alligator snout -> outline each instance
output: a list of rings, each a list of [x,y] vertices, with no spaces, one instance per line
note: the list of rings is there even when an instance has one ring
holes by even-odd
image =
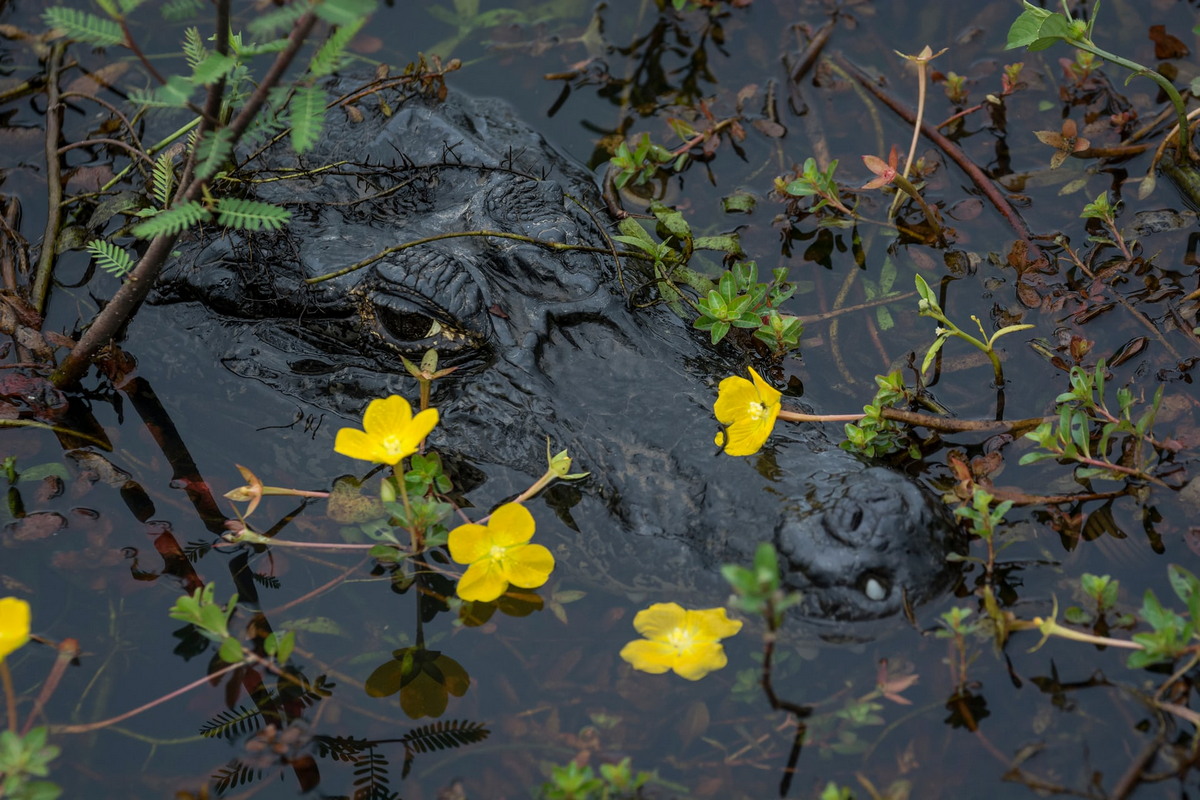
[[[919,486],[903,476],[880,467],[865,467],[857,471],[822,476],[806,485],[805,503],[788,508],[776,534],[785,583],[803,594],[800,612],[805,616],[843,620],[867,620],[896,615],[907,605],[917,605],[944,591],[957,575],[945,555],[959,549],[959,531],[938,503],[933,502]]]

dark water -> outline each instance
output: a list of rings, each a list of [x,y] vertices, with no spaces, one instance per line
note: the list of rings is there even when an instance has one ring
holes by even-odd
[[[213,652],[189,651],[167,609],[196,579],[214,583],[221,602],[237,587],[246,603],[240,626],[258,609],[274,629],[299,631],[295,662],[311,686],[334,686],[306,709],[286,704],[295,741],[281,758],[249,752],[263,741],[265,701],[252,673],[228,677],[97,732],[55,736],[63,751],[51,775],[69,797],[180,797],[221,796],[294,797],[320,776],[311,796],[345,797],[374,784],[378,797],[432,798],[459,779],[471,798],[527,797],[553,763],[609,763],[626,756],[663,779],[650,796],[779,797],[795,729],[754,687],[760,643],[753,625],[728,642],[729,667],[697,683],[633,672],[617,657],[643,601],[556,574],[541,596],[586,590],[587,597],[564,606],[565,624],[547,609],[521,618],[499,614],[479,628],[456,627],[445,613],[421,624],[414,593],[398,594],[356,556],[274,549],[242,563],[234,553],[214,552],[202,496],[180,480],[183,449],[216,495],[242,483],[233,464],[250,465],[268,484],[324,488],[348,467],[331,453],[335,429],[350,423],[232,375],[219,362],[224,341],[197,341],[168,308],[150,308],[134,323],[124,347],[138,362],[141,392],[118,392],[94,376],[83,402],[115,446],[108,459],[126,474],[98,482],[46,432],[4,431],[0,455],[16,455],[19,468],[63,462],[66,479],[59,495],[40,498],[32,482],[17,485],[26,514],[61,514],[64,525],[46,539],[0,532],[0,592],[31,600],[35,632],[53,641],[73,636],[84,650],[46,707],[43,722],[63,726],[108,719],[203,677]],[[1094,123],[1096,145],[1116,142],[1103,118],[1121,111],[1066,85],[1063,47],[1022,55],[1002,51],[1016,3],[851,3],[825,50],[885,76],[889,93],[915,104],[915,76],[892,51],[950,48],[933,66],[966,76],[970,107],[999,90],[1002,65],[1023,59],[1028,87],[1005,99],[1006,134],[976,111],[953,137],[976,163],[1002,181],[1035,235],[1064,233],[1080,252],[1089,252],[1081,207],[1105,189],[1120,190],[1123,227],[1162,209],[1184,213],[1185,227],[1140,234],[1143,265],[1090,284],[1063,259],[1057,271],[1020,277],[1005,261],[1015,235],[960,170],[923,139],[917,153],[936,166],[925,193],[944,207],[957,234],[949,250],[902,239],[876,226],[861,227],[864,266],[839,302],[854,262],[849,230],[816,231],[812,218],[798,220],[789,242],[781,234],[784,205],[768,196],[772,180],[824,148],[849,186],[868,180],[858,156],[906,149],[912,129],[826,66],[794,85],[787,80],[807,39],[794,25],[821,26],[828,18],[823,4],[757,1],[705,25],[702,11],[665,24],[653,6],[621,3],[598,9],[604,38],[586,35],[593,8],[570,2],[530,6],[522,23],[467,26],[451,53],[465,62],[449,83],[473,94],[502,96],[578,161],[598,165],[597,138],[615,131],[674,142],[665,119],[706,98],[717,117],[732,114],[738,89],[754,84],[745,114],[758,118],[771,89],[784,137],[747,125],[747,139],[667,182],[663,192],[704,233],[740,228],[744,249],[764,267],[788,266],[803,288],[790,310],[809,315],[859,303],[890,260],[905,292],[917,270],[931,282],[950,271],[956,276],[941,303],[965,330],[976,314],[988,329],[1022,320],[1037,327],[1004,340],[1007,418],[1045,414],[1068,381],[1030,342],[1059,345],[1075,334],[1094,343],[1085,363],[1134,350],[1110,378],[1147,400],[1161,381],[1167,397],[1157,431],[1185,446],[1174,460],[1186,469],[1195,437],[1190,367],[1197,353],[1194,312],[1196,219],[1165,178],[1144,201],[1129,180],[1145,175],[1150,153],[1107,163],[1070,159],[1056,171],[1032,130],[1059,130],[1064,118]],[[1193,726],[1147,702],[1168,673],[1126,669],[1122,652],[1055,640],[1033,653],[1037,632],[1016,634],[1001,651],[986,633],[966,639],[966,675],[952,640],[933,635],[939,614],[956,605],[981,615],[982,570],[973,567],[956,597],[922,610],[915,628],[899,620],[867,644],[828,646],[789,638],[774,674],[778,693],[815,711],[786,796],[815,799],[828,781],[894,798],[1026,798],[1043,789],[1090,797],[1178,798],[1200,792],[1189,772]],[[1189,538],[1192,509],[1167,489],[1153,488],[1134,498],[1018,508],[1007,517],[996,585],[1001,605],[1023,620],[1050,613],[1052,598],[1067,606],[1083,572],[1113,575],[1121,581],[1120,611],[1136,610],[1146,589],[1180,609],[1166,581],[1168,563],[1197,568]],[[934,326],[908,297],[889,305],[895,326],[884,330],[874,309],[807,326],[802,357],[783,366],[820,410],[854,412],[873,394],[873,378],[932,342]],[[414,644],[420,628],[426,646],[458,662],[472,682],[439,716],[410,719],[393,697],[370,698],[362,684],[394,651]],[[1157,63],[1147,28],[1161,23],[1195,52],[1195,4],[1111,2],[1102,7],[1096,40],[1143,63]],[[23,236],[39,239],[45,202],[38,134],[44,102],[11,102],[4,193],[21,199]],[[1066,465],[1017,466],[1027,446],[976,435],[956,436],[929,457],[923,479],[944,489],[953,483],[947,451],[1001,452],[1008,465],[995,483],[1037,495],[1083,491]],[[381,48],[372,57],[400,64],[456,33],[424,9],[407,6],[383,10],[368,29]],[[957,416],[986,418],[996,410],[989,368],[953,341],[933,394]],[[70,332],[114,286],[98,275],[84,286],[55,288],[47,328]],[[26,712],[54,655],[35,644],[8,659]],[[1146,120],[1161,107],[1151,83],[1108,66],[1101,74]],[[919,678],[903,705],[871,695],[882,662]],[[339,527],[314,507],[299,511],[282,536],[294,539],[329,537]],[[437,723],[458,746],[416,753],[403,780],[404,753]],[[67,136],[81,139],[96,125],[96,107],[78,102],[67,109]],[[718,201],[739,189],[759,199],[751,215],[723,215]],[[941,121],[957,111],[939,84],[931,86],[927,119]],[[87,262],[77,251],[59,259],[62,282],[79,283]],[[321,736],[368,739],[348,761]],[[28,53],[8,44],[15,79],[36,71]],[[553,532],[556,515],[540,499],[530,505],[541,526]],[[1140,766],[1160,778],[1119,794]],[[263,518],[280,518],[297,504],[272,498]],[[94,70],[110,59],[77,47],[72,54]],[[1181,58],[1180,86],[1196,74],[1194,58]],[[28,25],[31,9],[17,6],[5,20]],[[367,752],[388,778],[364,777]],[[602,76],[633,81],[627,98]],[[228,736],[204,738],[199,731],[224,723]],[[1087,303],[1113,308],[1086,318],[1078,313]],[[1108,248],[1091,265],[1101,269],[1116,253]],[[74,151],[74,166],[102,156]],[[1029,287],[1045,302],[1030,309]],[[575,71],[570,81],[542,77]]]

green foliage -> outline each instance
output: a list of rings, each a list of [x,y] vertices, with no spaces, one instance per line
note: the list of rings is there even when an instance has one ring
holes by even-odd
[[[935,632],[936,638],[953,638],[959,641],[978,630],[981,623],[977,621],[967,622],[973,612],[969,608],[955,607],[941,614],[939,620],[942,627]]]
[[[810,210],[814,212],[826,207],[832,207],[845,214],[853,216],[853,212],[842,203],[839,196],[839,188],[834,176],[838,164],[837,160],[832,160],[827,169],[822,171],[811,156],[804,163],[801,175],[784,187],[784,191],[790,196],[816,198]]]
[[[1068,622],[1079,625],[1095,625],[1106,618],[1107,614],[1115,609],[1118,600],[1119,582],[1107,575],[1099,576],[1085,572],[1080,578],[1080,591],[1091,608],[1086,610],[1077,606],[1070,606],[1064,610],[1064,617]],[[1131,627],[1136,620],[1132,614],[1119,614],[1111,621],[1111,625],[1117,627]]]
[[[1134,419],[1134,393],[1127,387],[1118,388],[1116,395],[1118,408],[1115,414],[1109,409],[1105,395],[1106,362],[1101,358],[1092,372],[1080,366],[1073,367],[1070,374],[1071,389],[1055,397],[1057,420],[1044,422],[1024,437],[1037,443],[1042,452],[1028,452],[1019,460],[1022,465],[1053,458],[1079,462],[1076,477],[1083,479],[1096,478],[1109,480],[1150,479],[1149,453],[1153,452],[1152,427],[1162,398],[1163,386],[1159,386],[1149,407]],[[1109,453],[1114,450],[1120,454],[1120,463],[1110,460]]]
[[[202,136],[196,146],[196,155],[195,176],[199,179],[205,179],[211,177],[225,167],[231,157],[233,148],[232,135],[228,129],[222,129],[215,131],[209,132]]]
[[[851,790],[845,787],[840,787],[831,780],[822,791],[819,800],[854,800],[854,796]]]
[[[319,139],[326,122],[326,104],[325,91],[320,86],[302,86],[297,88],[288,109],[287,119],[291,127],[291,144],[296,153],[301,154],[311,149]]]
[[[1080,50],[1130,70],[1136,75],[1146,77],[1154,81],[1170,99],[1175,109],[1178,123],[1178,149],[1181,157],[1188,152],[1190,137],[1186,103],[1171,81],[1159,73],[1143,65],[1099,48],[1091,38],[1098,16],[1099,1],[1094,5],[1087,21],[1071,17],[1067,3],[1063,3],[1064,14],[1048,11],[1023,0],[1024,10],[1011,25],[1007,38],[1006,49],[1025,48],[1034,51],[1045,49],[1059,42],[1064,42]]]
[[[174,235],[201,222],[211,219],[211,214],[205,206],[197,202],[193,201],[158,213],[150,217],[145,221],[134,226],[131,232],[139,238],[148,239],[161,235]]]
[[[623,188],[632,181],[636,185],[643,185],[653,179],[660,168],[673,162],[675,171],[681,171],[689,157],[684,153],[677,156],[662,146],[652,143],[648,134],[643,133],[636,147],[632,151],[625,141],[620,143],[615,154],[610,158],[610,165],[617,170],[614,181],[617,188]]]
[[[94,14],[66,7],[51,7],[44,12],[43,19],[49,28],[62,30],[68,38],[100,47],[113,47],[125,43],[125,36],[119,24],[111,19],[104,19]]]
[[[971,504],[958,507],[954,511],[954,515],[969,522],[972,535],[976,536],[989,542],[993,541],[996,530],[1003,521],[1005,516],[1013,505],[1013,501],[1009,500],[996,504],[995,508],[991,507],[995,499],[990,493],[975,485],[973,492]]]
[[[278,230],[286,226],[290,219],[290,211],[266,202],[235,198],[220,198],[216,204],[219,224],[242,230]]]
[[[23,737],[11,730],[0,731],[0,796],[14,800],[53,800],[61,795],[62,790],[52,782],[34,779],[49,776],[49,763],[59,755],[60,747],[47,744],[48,730],[44,725],[32,729]]]
[[[736,594],[730,603],[734,607],[747,613],[768,619],[768,623],[777,628],[782,622],[784,612],[801,601],[801,594],[794,592],[785,592],[782,587],[777,552],[771,542],[762,542],[757,548],[752,564],[749,568],[734,564],[726,564],[721,567],[721,573]]]
[[[904,384],[900,370],[895,370],[887,376],[875,376],[877,391],[872,401],[863,408],[866,416],[857,422],[846,423],[844,430],[847,438],[839,446],[847,451],[860,453],[870,458],[878,458],[895,453],[907,451],[912,458],[920,458],[920,451],[916,444],[908,441],[906,427],[882,416],[882,409],[909,403],[910,396]]]
[[[225,610],[214,601],[214,584],[210,583],[196,590],[193,594],[179,596],[168,615],[172,618],[193,625],[199,633],[209,640],[220,643],[220,657],[228,663],[236,663],[242,660],[242,649],[240,643],[229,633],[228,623],[236,609],[237,595],[233,594]]]
[[[787,281],[788,268],[773,269],[773,280],[766,283],[759,282],[756,261],[738,262],[721,276],[716,287],[696,301],[699,315],[693,324],[696,329],[709,331],[712,343],[717,345],[727,334],[731,327],[754,329],[754,336],[772,346],[778,356],[798,346],[803,327],[799,319],[793,316],[780,314],[777,308],[795,293],[795,286]]]
[[[92,254],[97,264],[104,270],[115,277],[121,278],[133,269],[134,261],[123,248],[102,239],[96,239],[89,242],[86,246],[86,250]]]
[[[632,772],[631,758],[627,757],[617,764],[601,764],[599,778],[590,766],[580,766],[574,762],[568,762],[565,766],[552,766],[550,778],[541,788],[540,796],[546,800],[613,800],[638,796],[641,788],[655,776],[651,772]]]
[[[171,202],[175,186],[175,176],[173,166],[173,158],[171,154],[165,152],[156,159],[152,177],[154,199],[162,209],[167,208]]]
[[[198,15],[204,8],[203,0],[166,0],[161,7],[161,13],[164,20],[168,22],[178,22]]]
[[[182,109],[187,107],[195,90],[195,86],[189,78],[179,75],[169,75],[166,84],[149,90],[131,89],[129,93],[130,102],[149,108],[159,108]]]
[[[343,25],[332,32],[326,40],[318,49],[311,60],[308,71],[312,76],[321,77],[329,75],[336,71],[341,65],[346,55],[346,48],[354,37],[367,21],[364,16],[354,22]]]
[[[1153,631],[1135,634],[1131,639],[1145,649],[1133,652],[1128,656],[1127,665],[1131,668],[1140,668],[1160,663],[1171,663],[1194,647],[1200,638],[1197,634],[1200,617],[1200,582],[1193,573],[1177,565],[1172,565],[1167,569],[1172,589],[1187,608],[1188,618],[1183,617],[1174,611],[1163,607],[1152,590],[1146,590],[1139,616]]]
[[[984,331],[981,321],[975,315],[971,316],[980,333],[980,339],[968,334],[947,318],[940,305],[934,292],[920,275],[914,275],[916,289],[920,298],[918,305],[919,315],[936,319],[941,324],[935,330],[937,337],[926,353],[921,366],[922,375],[926,372],[947,340],[953,337],[966,341],[987,355],[992,364],[997,386],[1003,386],[1003,377],[1001,363],[994,350],[995,344],[999,338],[1008,334],[1034,328],[1029,324],[1020,324],[1007,326],[989,335]]]

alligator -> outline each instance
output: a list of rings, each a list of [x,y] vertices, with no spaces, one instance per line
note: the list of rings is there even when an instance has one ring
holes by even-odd
[[[456,372],[435,382],[433,400],[442,418],[430,441],[441,454],[460,455],[485,473],[492,501],[517,492],[544,470],[547,437],[591,474],[581,487],[583,505],[560,513],[576,530],[555,547],[560,562],[642,593],[679,585],[717,587],[720,562],[749,562],[760,541],[775,542],[786,585],[804,593],[798,614],[818,620],[883,619],[943,594],[959,576],[946,554],[961,548],[960,534],[942,505],[906,474],[847,454],[818,429],[781,426],[757,456],[732,458],[714,447],[713,403],[720,378],[746,372],[736,355],[715,349],[669,309],[631,307],[625,289],[643,280],[632,261],[617,262],[606,231],[612,226],[590,173],[547,143],[504,102],[452,94],[440,101],[418,96],[389,100],[389,115],[363,101],[352,114],[335,108],[319,146],[300,158],[276,146],[254,155],[253,196],[291,208],[293,221],[282,232],[223,232],[187,246],[158,290],[157,303],[199,303],[213,320],[211,335],[223,342],[228,369],[355,421],[370,399],[394,392],[416,396],[400,356],[416,359],[432,347]],[[318,283],[305,280],[341,272]]]

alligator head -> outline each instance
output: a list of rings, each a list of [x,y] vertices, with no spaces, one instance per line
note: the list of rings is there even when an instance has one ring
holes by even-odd
[[[748,560],[758,542],[773,538],[782,557],[786,582],[805,593],[802,614],[831,619],[877,619],[938,595],[955,579],[945,555],[959,546],[956,531],[943,508],[907,477],[846,455],[816,431],[780,433],[760,457],[729,458],[712,446],[715,383],[736,368],[703,344],[680,320],[663,310],[631,311],[620,289],[622,275],[606,244],[601,206],[592,178],[519,121],[505,104],[453,96],[439,105],[413,98],[387,119],[332,122],[320,147],[300,161],[269,149],[255,170],[257,196],[292,208],[294,222],[282,233],[216,235],[189,249],[160,289],[160,302],[197,300],[215,317],[230,370],[354,419],[369,399],[391,392],[414,393],[398,357],[418,358],[431,346],[459,370],[434,386],[442,421],[433,437],[434,447],[488,466],[489,482],[510,471],[513,491],[542,469],[547,436],[594,476],[583,490],[595,512],[574,517],[585,545],[565,544],[562,559],[595,573],[609,560],[638,565],[626,583],[650,589],[659,584],[691,583],[689,572],[715,577],[719,562]],[[590,249],[555,249],[530,240]]]

